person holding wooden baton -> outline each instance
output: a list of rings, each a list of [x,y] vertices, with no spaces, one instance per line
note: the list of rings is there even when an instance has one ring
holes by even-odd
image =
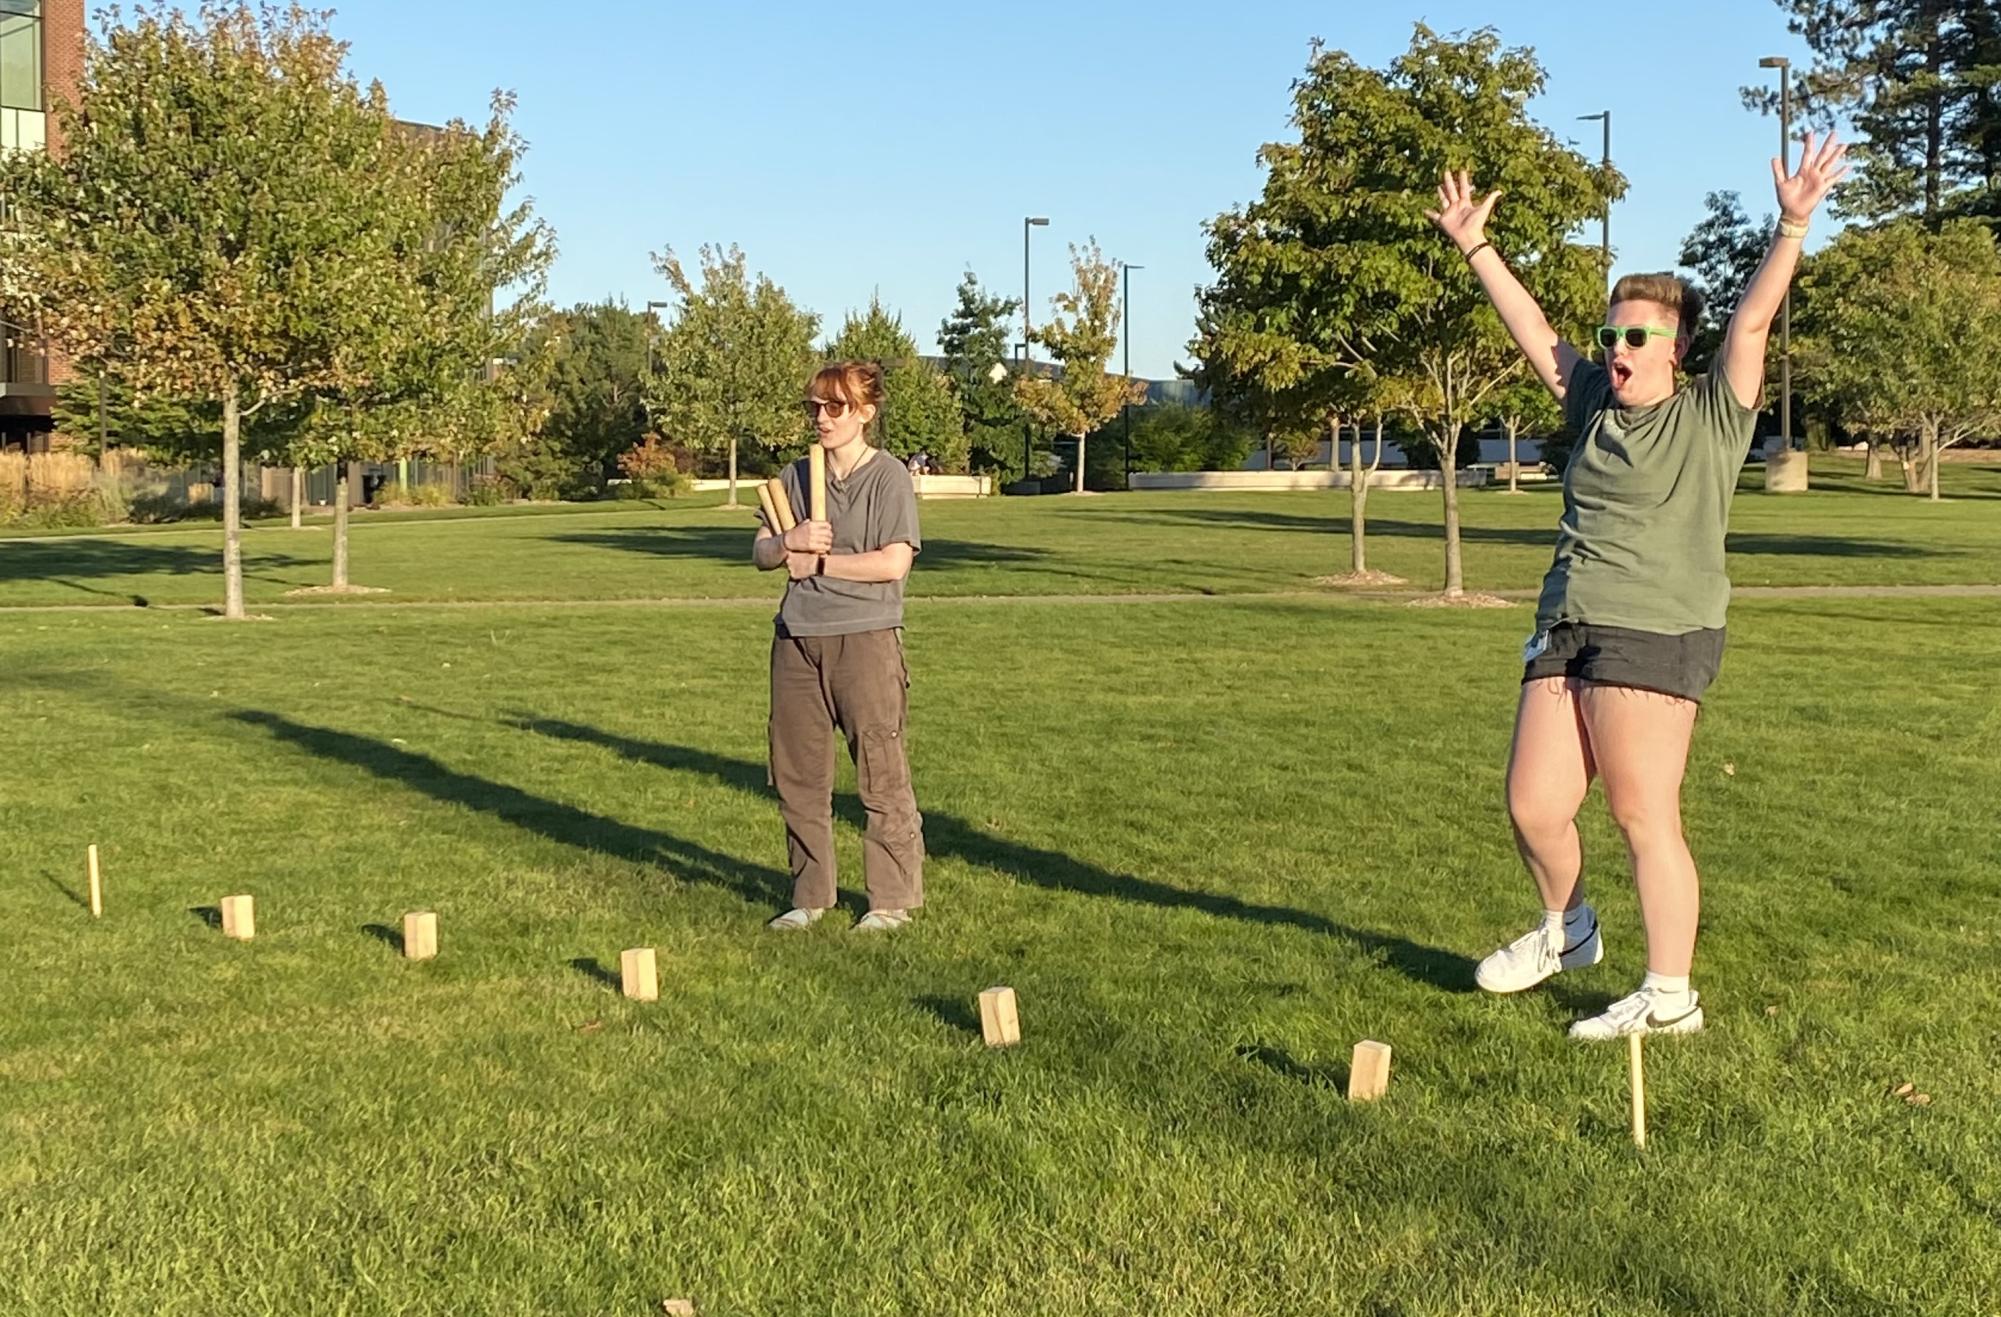
[[[903,927],[924,901],[922,821],[915,802],[905,746],[908,676],[902,642],[904,583],[920,547],[916,500],[909,472],[867,442],[882,408],[882,371],[875,363],[845,362],[824,367],[811,379],[804,404],[816,436],[806,460],[793,463],[759,491],[764,514],[752,550],[760,570],[786,569],[790,578],[776,618],[770,665],[769,777],[779,796],[794,884],[791,909],[769,921],[775,931],[802,931],[818,921],[837,899],[832,817],[836,729],[844,735],[857,769],[858,791],[865,811],[864,872],[870,908],[853,931],[881,932]],[[809,515],[797,521],[792,510],[804,507]]]

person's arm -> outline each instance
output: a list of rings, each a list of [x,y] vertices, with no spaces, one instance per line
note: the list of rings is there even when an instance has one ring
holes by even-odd
[[[1766,255],[1731,316],[1718,360],[1734,397],[1746,408],[1756,407],[1762,398],[1769,333],[1796,271],[1808,225],[1816,208],[1848,171],[1843,159],[1847,148],[1830,132],[1816,151],[1813,132],[1805,134],[1798,170],[1788,178],[1779,159],[1771,159],[1781,219]]]
[[[791,579],[802,579],[819,574],[835,579],[865,583],[887,583],[902,580],[909,574],[915,555],[913,547],[905,542],[895,542],[869,552],[852,554],[822,554],[810,552],[794,552],[785,557]],[[824,572],[819,566],[824,557]]]
[[[1468,172],[1460,171],[1456,176],[1447,171],[1438,190],[1439,209],[1425,214],[1453,241],[1470,266],[1514,341],[1539,379],[1560,401],[1565,395],[1573,368],[1584,357],[1554,331],[1541,308],[1485,237],[1484,227],[1501,193],[1498,189],[1476,201]]]
[[[770,571],[786,565],[789,555],[802,555],[811,559],[830,550],[832,543],[832,528],[830,523],[808,521],[799,523],[781,536],[761,523],[753,545],[753,561],[760,571]]]

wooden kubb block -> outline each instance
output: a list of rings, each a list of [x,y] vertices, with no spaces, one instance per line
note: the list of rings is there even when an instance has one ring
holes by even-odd
[[[403,923],[403,953],[407,960],[427,960],[435,957],[438,953],[437,915],[433,912],[412,912],[404,914]]]
[[[1390,1075],[1392,1050],[1388,1044],[1365,1039],[1354,1047],[1347,1096],[1351,1102],[1373,1101],[1385,1096]]]
[[[621,988],[624,996],[635,1001],[651,1002],[658,1000],[657,965],[655,948],[626,949],[621,955]]]
[[[251,940],[255,935],[254,899],[249,895],[237,895],[223,898],[220,904],[222,929],[225,936],[239,940]]]
[[[997,986],[979,993],[979,1004],[983,1036],[987,1047],[1000,1047],[1018,1044],[1021,1038],[1016,997],[1012,987]]]

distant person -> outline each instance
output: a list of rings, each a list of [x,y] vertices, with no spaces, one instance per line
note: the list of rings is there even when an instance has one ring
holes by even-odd
[[[883,399],[881,368],[873,363],[844,362],[821,369],[810,382],[804,405],[827,459],[827,521],[810,521],[809,462],[791,463],[779,476],[800,522],[783,535],[761,523],[752,551],[761,570],[787,569],[790,579],[778,612],[770,666],[770,771],[787,833],[793,908],[769,921],[775,931],[802,931],[818,921],[837,899],[832,810],[836,729],[844,735],[857,770],[858,791],[865,812],[864,869],[869,909],[853,931],[876,932],[900,929],[923,902],[924,847],[905,746],[908,674],[902,643],[904,584],[920,546],[918,513],[910,472],[867,441]]]
[[[1584,895],[1577,815],[1594,775],[1604,779],[1608,806],[1628,845],[1646,934],[1647,972],[1638,990],[1570,1027],[1572,1038],[1605,1041],[1630,1034],[1699,1032],[1705,1017],[1690,977],[1699,911],[1699,877],[1681,827],[1680,790],[1700,701],[1721,667],[1728,596],[1724,541],[1732,495],[1753,437],[1764,384],[1768,335],[1796,268],[1811,215],[1846,171],[1843,146],[1808,135],[1795,173],[1772,161],[1780,218],[1766,256],[1733,313],[1713,369],[1678,389],[1676,375],[1700,319],[1701,299],[1685,281],[1668,274],[1630,275],[1618,281],[1596,340],[1605,364],[1591,362],[1557,334],[1484,232],[1500,192],[1477,198],[1467,173],[1445,176],[1432,220],[1459,247],[1529,364],[1562,405],[1579,438],[1563,476],[1564,506],[1552,565],[1544,581],[1533,635],[1524,648],[1524,675],[1507,778],[1508,804],[1520,852],[1540,891],[1545,914],[1540,925],[1480,962],[1476,978],[1488,992],[1513,993],[1604,956],[1597,917]]]

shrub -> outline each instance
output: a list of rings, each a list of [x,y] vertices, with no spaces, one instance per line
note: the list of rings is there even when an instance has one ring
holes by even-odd
[[[618,458],[618,466],[628,482],[617,487],[619,498],[674,498],[687,491],[691,484],[691,478],[680,470],[675,454],[659,441],[658,436],[650,434]]]
[[[421,508],[450,506],[455,502],[448,487],[436,484],[421,484],[409,486],[394,482],[383,485],[377,492],[373,506],[382,508],[393,507],[410,507]]]
[[[479,475],[473,478],[469,486],[465,501],[468,506],[498,506],[514,501],[515,491],[511,483],[500,476]]]

